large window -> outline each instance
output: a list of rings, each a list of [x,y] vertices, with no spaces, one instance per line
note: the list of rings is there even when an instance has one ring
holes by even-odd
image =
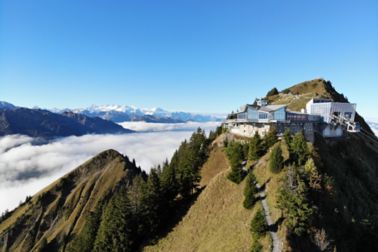
[[[259,115],[259,119],[267,119],[268,118],[268,114],[266,113],[264,113],[260,112]]]

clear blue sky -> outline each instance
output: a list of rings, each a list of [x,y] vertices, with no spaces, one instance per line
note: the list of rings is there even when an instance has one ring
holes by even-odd
[[[365,116],[378,117],[378,1],[331,1],[327,0],[307,1],[272,1],[215,1],[195,0],[150,1],[48,0],[0,0],[0,99],[24,106],[57,107],[84,107],[93,104],[131,104],[143,107],[158,106],[169,109],[202,112],[228,112],[257,96],[261,96],[274,86],[281,89],[304,80],[323,77],[332,81],[337,90],[345,94],[353,102],[358,102],[357,109]]]

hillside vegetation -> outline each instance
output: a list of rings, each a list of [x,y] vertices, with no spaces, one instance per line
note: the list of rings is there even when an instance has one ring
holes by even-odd
[[[314,143],[306,142],[302,131],[294,134],[287,130],[279,139],[274,129],[263,137],[257,134],[251,138],[243,138],[232,136],[221,127],[208,136],[199,128],[189,139],[183,142],[170,160],[152,169],[149,174],[142,172],[132,161],[113,150],[101,153],[27,200],[13,211],[0,217],[0,251],[175,251],[180,252],[197,251],[291,251],[378,251],[378,138],[359,133],[348,133],[342,138],[326,139],[316,134]],[[329,82],[320,79],[301,83],[281,92],[271,90],[268,97],[272,103],[287,101],[290,109],[301,109],[309,98],[318,96],[331,98],[337,101],[347,101],[344,96],[336,92]],[[359,118],[361,124],[365,127],[363,118]]]
[[[176,210],[183,209],[195,198],[199,191],[200,168],[207,159],[209,144],[216,135],[212,132],[209,140],[200,128],[189,139],[183,142],[173,156],[170,162],[166,161],[163,165],[152,169],[149,175],[145,173],[126,157],[113,150],[104,151],[60,179],[32,197],[28,197],[26,201],[13,211],[3,214],[0,219],[0,247],[2,251],[136,251],[144,244],[149,244],[159,237],[172,224],[180,217]]]
[[[243,197],[244,182],[238,185],[230,182],[227,178],[227,174],[230,170],[223,164],[228,164],[227,158],[223,149],[217,148],[211,152],[208,161],[204,166],[202,174],[206,174],[203,178],[203,184],[207,184],[205,188],[182,220],[167,236],[163,238],[155,245],[146,247],[143,251],[249,251],[253,242],[249,224],[255,212],[247,210],[243,206],[244,195]],[[269,239],[265,236],[267,246],[267,250],[269,246]],[[213,174],[209,181],[210,176],[208,174]],[[219,169],[219,165],[224,168]]]
[[[33,250],[38,251],[44,249],[54,250],[65,245],[69,240],[66,238],[75,236],[81,232],[86,224],[87,217],[98,207],[106,202],[108,197],[114,193],[120,182],[128,184],[134,176],[140,172],[134,164],[114,150],[109,150],[101,153],[66,175],[35,195],[9,215],[10,216],[0,223],[0,244],[3,251],[29,251]]]

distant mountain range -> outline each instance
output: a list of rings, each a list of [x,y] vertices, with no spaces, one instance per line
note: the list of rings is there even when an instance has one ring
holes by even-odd
[[[91,117],[98,117],[103,119],[112,121],[116,123],[130,121],[142,121],[156,123],[179,123],[191,121],[199,122],[222,121],[226,115],[222,114],[206,114],[177,111],[171,112],[161,108],[138,108],[134,106],[122,105],[93,105],[87,108],[67,109],[46,109],[52,112],[61,114],[65,112],[72,112],[78,114],[82,114]],[[0,109],[3,108],[9,109],[18,107],[10,103],[0,101]]]
[[[154,108],[150,109],[142,108],[138,108],[133,106],[121,105],[93,105],[87,108],[77,109],[53,110],[58,112],[67,111],[71,111],[93,117],[97,116],[103,119],[110,120],[114,122],[137,121],[155,122],[164,123],[175,123],[193,121],[197,122],[220,121],[224,119],[226,115],[216,114],[206,114],[183,112],[179,111],[175,112],[171,112],[161,108]]]
[[[5,102],[0,102],[0,136],[12,134],[21,134],[36,137],[52,137],[69,136],[74,135],[78,136],[86,134],[101,134],[128,133],[133,132],[113,122],[96,117],[89,117],[84,115],[66,111],[62,113],[54,113],[50,111],[41,109],[33,109],[18,107]]]

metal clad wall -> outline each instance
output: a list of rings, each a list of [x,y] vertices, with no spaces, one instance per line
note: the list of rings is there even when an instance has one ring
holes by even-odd
[[[274,112],[274,114],[273,119],[278,121],[282,121],[286,120],[286,116],[285,109],[284,107]]]

